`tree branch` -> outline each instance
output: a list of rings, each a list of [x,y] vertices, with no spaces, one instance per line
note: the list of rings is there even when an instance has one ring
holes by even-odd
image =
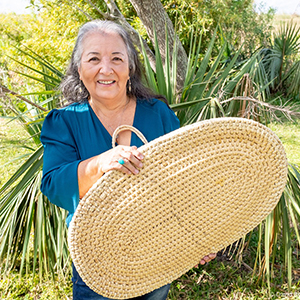
[[[292,117],[299,118],[300,118],[300,112],[295,111],[290,108],[291,107],[280,105],[282,106],[275,106],[270,104],[251,97],[250,97],[236,96],[238,97],[234,97],[221,101],[220,100],[220,104],[224,104],[235,100],[242,101],[248,101],[256,105],[259,105],[264,107],[268,109],[271,114],[275,117],[275,119],[279,120],[274,113],[274,112],[278,111],[282,113],[290,120],[292,120]]]
[[[111,19],[110,15],[101,11],[100,9],[89,0],[84,0],[91,5],[104,19]]]
[[[92,20],[93,18],[88,14],[84,11],[78,7],[76,3],[73,2],[75,1],[71,1],[72,5],[70,5],[73,9],[73,6],[79,11],[85,15],[88,19]]]
[[[1,84],[0,85],[0,96],[4,94],[4,95],[9,94],[10,94],[17,97],[19,99],[39,109],[45,112],[48,110],[44,108],[35,103],[20,95],[12,91],[6,87]]]

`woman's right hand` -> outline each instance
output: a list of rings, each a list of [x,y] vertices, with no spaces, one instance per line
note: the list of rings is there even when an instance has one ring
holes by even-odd
[[[124,173],[129,175],[134,174],[139,174],[139,169],[143,167],[142,161],[144,157],[142,153],[138,151],[136,146],[125,146],[119,145],[114,148],[110,150],[99,155],[99,159],[98,163],[100,172],[105,173],[111,170],[119,170]]]
[[[133,146],[132,147],[128,146],[118,145],[118,146],[101,154],[80,162],[78,166],[78,175],[79,195],[81,199],[86,193],[99,178],[105,173],[112,170],[118,170],[126,174],[130,175],[139,173],[139,169],[143,167],[142,161],[144,157],[142,153],[137,150],[137,147]]]

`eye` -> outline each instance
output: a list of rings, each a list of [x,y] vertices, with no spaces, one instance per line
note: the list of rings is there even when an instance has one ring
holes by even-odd
[[[122,61],[124,60],[120,57],[113,57],[113,61]]]
[[[97,61],[100,59],[97,57],[91,57],[88,61],[90,62]]]

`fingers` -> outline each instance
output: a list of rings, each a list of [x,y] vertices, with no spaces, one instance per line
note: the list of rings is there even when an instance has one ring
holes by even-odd
[[[216,258],[216,253],[210,253],[210,254],[202,258],[199,263],[202,265],[205,265],[203,264],[207,263]]]
[[[217,254],[216,253],[213,253],[209,254],[210,261],[211,260],[212,260],[216,258]]]
[[[142,159],[144,158],[142,154],[135,148],[137,147],[131,147],[129,150],[125,150],[122,152],[121,153],[122,158],[126,161],[129,162],[135,166],[139,168],[142,168],[143,166]]]
[[[115,156],[118,164],[117,168],[124,173],[129,174],[137,174],[139,173],[139,169],[143,167],[143,165],[142,161],[144,157],[142,153],[137,150],[137,147],[133,146],[135,147],[122,147]]]

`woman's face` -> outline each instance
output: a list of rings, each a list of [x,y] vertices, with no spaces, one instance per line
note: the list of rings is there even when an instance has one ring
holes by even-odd
[[[99,101],[103,103],[110,101],[123,102],[126,98],[126,85],[129,78],[129,65],[127,49],[123,40],[117,33],[104,33],[94,32],[87,35],[83,41],[83,51],[80,66],[78,70],[81,79],[90,94],[90,101]]]

